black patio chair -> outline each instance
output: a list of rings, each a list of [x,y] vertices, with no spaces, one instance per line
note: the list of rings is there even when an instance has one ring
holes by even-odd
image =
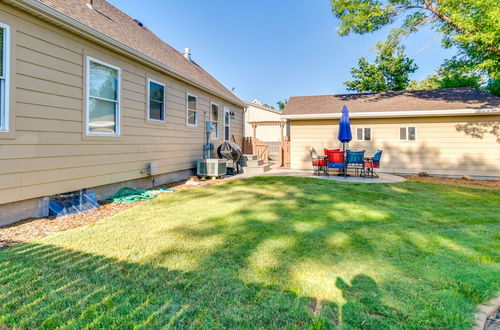
[[[380,162],[383,150],[377,150],[373,157],[369,157],[366,162],[365,160],[366,175],[371,177],[372,178],[379,178],[378,174],[376,174],[374,170],[375,168],[379,169],[380,167]]]
[[[321,172],[327,175],[328,177],[327,166],[327,160],[323,157],[318,156],[318,155],[314,148],[310,148],[310,153],[313,169],[313,175],[317,175],[319,176]]]

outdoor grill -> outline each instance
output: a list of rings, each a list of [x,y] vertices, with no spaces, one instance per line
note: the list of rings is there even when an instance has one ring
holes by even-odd
[[[228,171],[231,167],[233,172],[232,174],[236,174],[240,173],[240,169],[239,160],[242,158],[243,154],[241,147],[235,143],[230,141],[226,141],[220,145],[217,149],[217,153],[219,158],[227,160]]]

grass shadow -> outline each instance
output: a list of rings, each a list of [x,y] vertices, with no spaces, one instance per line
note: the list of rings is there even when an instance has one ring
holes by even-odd
[[[475,305],[493,296],[500,289],[499,270],[499,193],[495,191],[432,184],[410,183],[370,185],[334,182],[303,178],[268,177],[233,181],[224,184],[163,196],[126,211],[106,221],[0,252],[0,324],[19,327],[56,326],[125,327],[135,325],[139,326],[278,328],[286,327],[407,328],[463,328],[471,325]]]
[[[144,264],[131,263],[46,245],[32,244],[22,244],[9,249],[8,253],[0,254],[0,325],[27,328],[41,327],[46,328],[66,327],[77,328],[121,328],[139,325],[144,328],[173,327],[205,327],[228,328],[236,326],[250,328],[278,328],[294,326],[313,326],[317,323],[325,325],[337,323],[337,306],[329,304],[328,320],[322,314],[314,315],[309,308],[310,299],[269,286],[245,283],[232,279],[228,281],[224,278],[208,276],[195,272],[185,272]],[[279,311],[271,308],[271,306],[279,306]]]

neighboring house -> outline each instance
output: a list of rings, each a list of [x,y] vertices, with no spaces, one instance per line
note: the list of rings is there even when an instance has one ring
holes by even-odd
[[[323,148],[339,148],[339,143],[337,139],[338,121],[343,105],[347,105],[350,112],[353,139],[348,147],[355,150],[366,150],[366,155],[371,155],[378,149],[382,149],[383,153],[381,166],[383,171],[397,173],[413,173],[426,172],[433,175],[456,176],[466,175],[480,177],[500,178],[500,98],[471,88],[453,88],[439,90],[398,92],[374,94],[355,94],[291,97],[282,117],[290,121],[291,157],[291,167],[297,169],[311,169],[309,149],[314,147],[319,154],[323,154]]]
[[[94,188],[98,198],[108,196],[123,185],[141,187],[178,180],[191,175],[197,159],[203,156],[202,146],[205,141],[205,121],[213,121],[216,127],[212,141],[216,146],[233,136],[239,143],[243,136],[243,102],[191,59],[188,50],[184,55],[166,44],[141,23],[128,16],[104,0],[13,0],[0,3],[0,72],[0,225],[29,216],[39,216],[46,211],[42,197],[87,188]]]
[[[246,108],[244,111],[244,137],[253,137],[253,129],[250,122],[275,121],[282,121],[281,116],[282,112],[271,108],[258,100],[255,100],[251,102],[245,102]],[[275,159],[278,155],[278,151],[280,139],[280,126],[258,126],[256,129],[256,137],[260,140],[269,144],[270,154]]]

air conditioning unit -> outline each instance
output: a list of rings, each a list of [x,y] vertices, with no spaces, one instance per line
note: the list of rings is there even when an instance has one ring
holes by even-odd
[[[222,159],[199,159],[197,162],[197,175],[201,177],[207,176],[214,177],[221,177],[225,175],[227,170],[226,165],[226,160]]]

